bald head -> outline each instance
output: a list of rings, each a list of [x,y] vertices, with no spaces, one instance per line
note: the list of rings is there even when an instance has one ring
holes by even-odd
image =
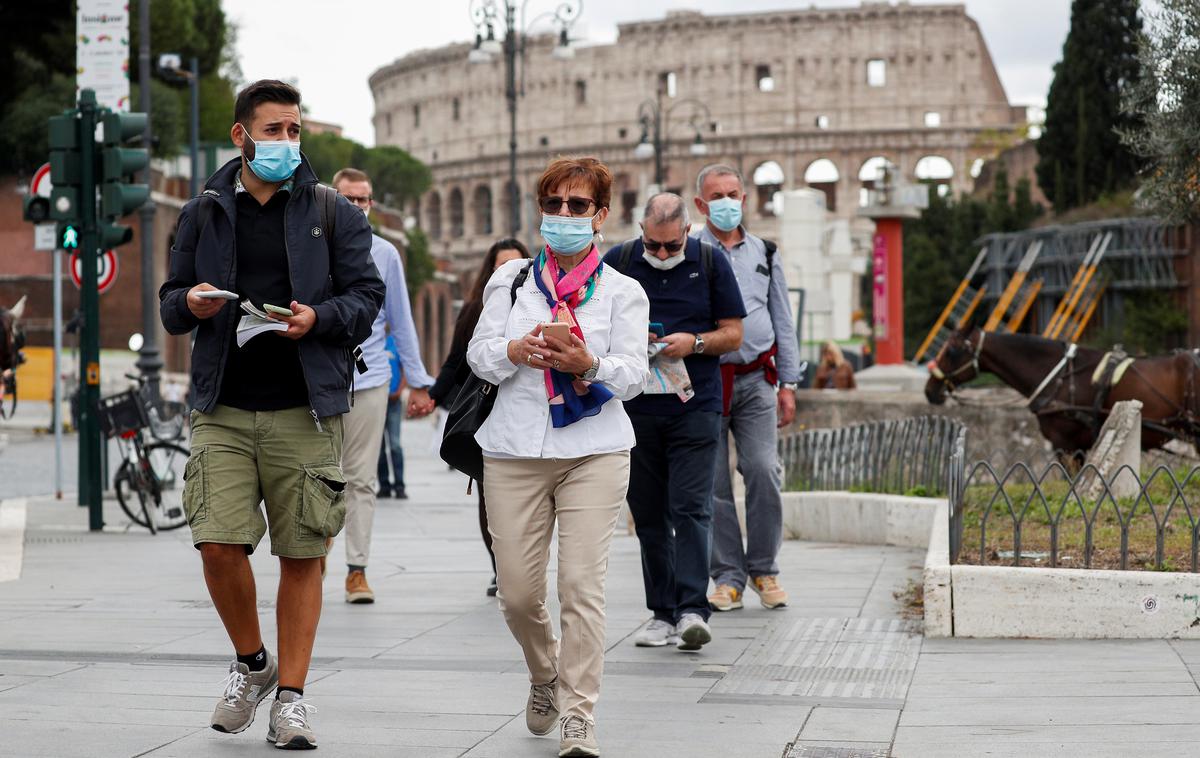
[[[652,226],[657,227],[673,223],[677,228],[688,228],[689,220],[686,205],[682,197],[671,192],[661,192],[650,197],[644,210],[643,226],[648,227]]]

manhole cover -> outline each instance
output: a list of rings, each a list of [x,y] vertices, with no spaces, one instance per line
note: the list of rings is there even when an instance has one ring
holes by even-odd
[[[796,745],[786,754],[785,758],[889,758],[889,751],[885,749],[868,749],[824,746],[812,746]]]
[[[762,631],[727,675],[715,684],[704,700],[714,702],[746,702],[769,703],[780,698],[802,698],[813,701],[855,699],[858,707],[892,707],[902,704],[916,664],[921,642],[920,625],[916,622],[896,619],[880,620],[856,619],[800,619],[789,623],[769,626]]]

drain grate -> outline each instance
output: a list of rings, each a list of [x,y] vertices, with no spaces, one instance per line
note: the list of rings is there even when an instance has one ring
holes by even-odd
[[[894,707],[903,703],[916,664],[921,642],[920,623],[905,620],[833,619],[802,619],[787,623],[769,626],[762,631],[726,676],[703,699],[712,702],[770,703],[784,697],[793,703],[800,697],[809,702],[840,702],[857,707]]]

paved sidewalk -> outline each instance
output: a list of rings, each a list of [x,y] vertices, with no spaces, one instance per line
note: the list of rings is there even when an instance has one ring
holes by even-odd
[[[793,599],[787,610],[766,611],[751,597],[745,610],[713,617],[715,641],[697,655],[634,647],[630,635],[649,617],[644,608],[636,539],[621,532],[614,542],[608,592],[607,669],[597,717],[604,756],[627,758],[670,756],[746,758],[1178,755],[1194,754],[1200,741],[1200,694],[1192,674],[1200,667],[1200,643],[922,640],[917,623],[901,618],[893,593],[920,576],[921,550],[788,542],[782,555],[783,577]],[[243,735],[222,735],[206,727],[231,651],[204,590],[198,556],[182,532],[152,535],[127,525],[112,503],[105,533],[88,534],[84,509],[37,497],[23,503],[27,521],[21,577],[0,587],[0,756],[238,756],[275,754],[265,741],[266,709]],[[499,758],[554,756],[557,741],[528,735],[522,718],[528,683],[517,648],[484,588],[490,573],[478,535],[474,498],[465,495],[465,481],[431,458],[426,424],[405,425],[409,501],[383,501],[378,511],[370,578],[379,598],[375,606],[349,606],[342,601],[343,545],[336,544],[308,690],[322,755]],[[266,638],[273,639],[272,599],[279,568],[264,548],[254,557]],[[38,457],[33,447],[18,456],[0,455],[0,484],[21,473],[5,462]],[[10,499],[0,506],[0,529],[22,502]],[[15,445],[45,445],[45,440],[26,439]]]

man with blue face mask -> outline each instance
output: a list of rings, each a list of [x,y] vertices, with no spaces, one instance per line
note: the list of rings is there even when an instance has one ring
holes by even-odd
[[[707,599],[715,611],[727,611],[743,608],[742,595],[747,584],[757,592],[765,608],[786,606],[787,594],[779,584],[777,558],[782,542],[782,473],[777,454],[778,429],[791,423],[795,414],[795,390],[801,378],[798,346],[783,269],[773,244],[747,232],[741,219],[745,201],[743,178],[735,169],[719,164],[706,167],[698,174],[696,205],[709,221],[697,237],[713,245],[732,265],[745,305],[744,338],[740,349],[721,356],[724,411],[713,504],[711,575],[716,587]],[[738,457],[737,466],[745,481],[746,537],[744,544],[735,508],[728,462],[730,433],[734,435]]]
[[[384,296],[384,286],[369,255],[373,238],[363,213],[318,181],[300,150],[300,92],[282,81],[266,80],[250,84],[237,96],[231,138],[242,154],[209,177],[204,193],[183,207],[171,248],[169,277],[159,290],[162,323],[170,334],[195,333],[191,359],[192,451],[186,469],[183,502],[211,598],[236,652],[210,725],[217,731],[236,734],[251,726],[258,706],[277,689],[266,737],[278,748],[315,749],[304,690],[321,607],[321,559],[345,520],[345,478],[341,469],[342,419],[352,401],[353,348],[368,338]],[[266,650],[260,631],[255,584],[248,557],[268,531],[281,567],[277,602],[278,658]],[[286,327],[244,339],[237,334],[241,309],[230,301],[241,299]]]

